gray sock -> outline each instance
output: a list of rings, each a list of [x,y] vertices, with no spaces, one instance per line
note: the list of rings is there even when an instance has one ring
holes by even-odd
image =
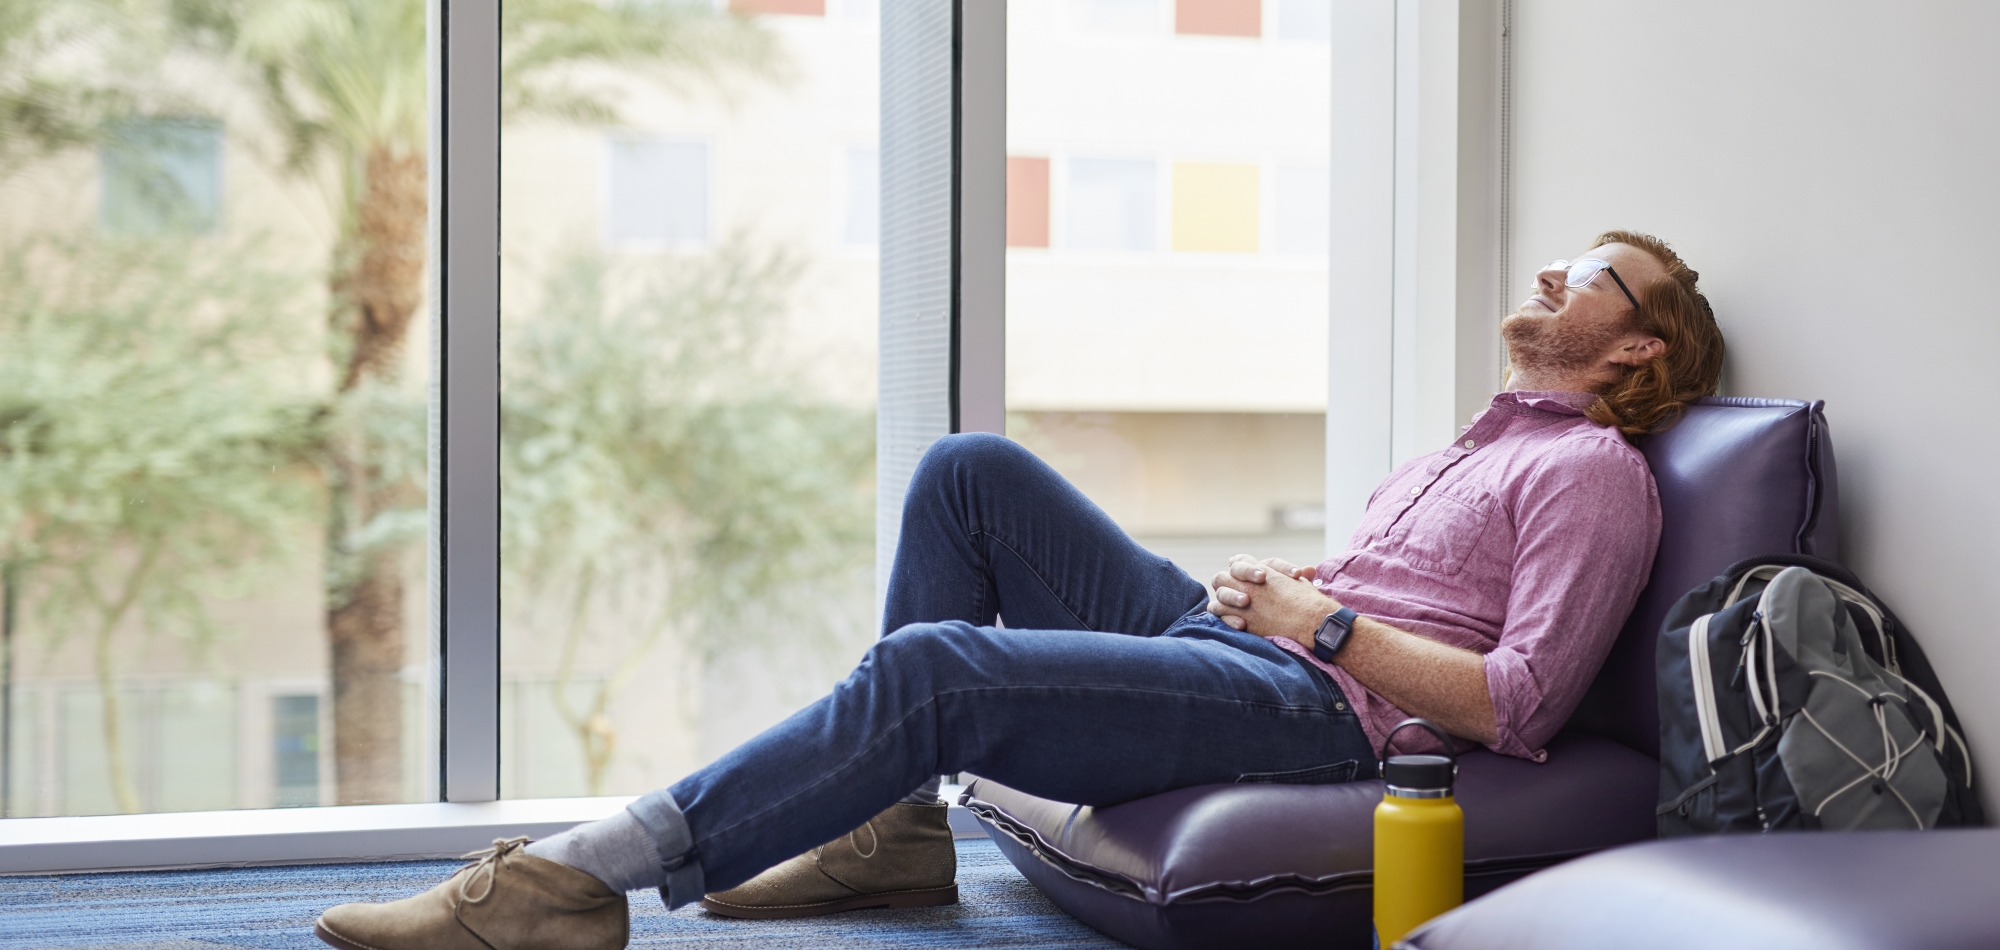
[[[595,877],[616,892],[658,887],[664,882],[662,863],[653,837],[631,812],[623,810],[613,817],[579,825],[567,831],[529,844],[525,849],[526,853],[574,868]]]
[[[924,805],[935,805],[939,803],[939,792],[942,778],[934,775],[932,778],[900,800],[900,802]]]

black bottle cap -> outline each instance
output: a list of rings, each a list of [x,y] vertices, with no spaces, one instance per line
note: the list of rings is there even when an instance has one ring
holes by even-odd
[[[1383,767],[1383,777],[1387,785],[1401,789],[1451,792],[1455,777],[1455,763],[1452,758],[1441,755],[1419,754],[1406,754],[1388,757]]]

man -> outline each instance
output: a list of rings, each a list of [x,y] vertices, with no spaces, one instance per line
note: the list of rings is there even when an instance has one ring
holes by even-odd
[[[1534,761],[1579,701],[1648,576],[1661,519],[1652,476],[1625,437],[1669,425],[1687,402],[1715,391],[1724,345],[1693,272],[1658,238],[1614,230],[1582,258],[1542,269],[1533,295],[1501,323],[1511,362],[1509,386],[1449,447],[1401,466],[1376,491],[1347,551],[1307,568],[1240,555],[1214,577],[1212,595],[1172,564],[1139,548],[1094,505],[1024,449],[993,435],[941,439],[913,476],[886,607],[886,635],[831,694],[668,789],[645,795],[622,814],[536,843],[504,841],[435,889],[401,902],[333,907],[318,923],[320,937],[347,950],[624,946],[627,889],[657,886],[671,908],[701,899],[711,912],[740,917],[801,916],[864,907],[917,907],[956,901],[954,850],[933,775],[966,770],[1050,799],[1103,806],[1192,785],[1243,781],[1325,783],[1371,777],[1387,729],[1407,714],[1427,717],[1462,739]]]

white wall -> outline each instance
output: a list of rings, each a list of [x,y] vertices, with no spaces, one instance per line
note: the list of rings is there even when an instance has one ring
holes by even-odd
[[[1853,0],[1679,0],[1673,4],[1515,0],[1512,262],[1520,286],[1541,262],[1578,253],[1599,229],[1629,226],[1667,238],[1701,274],[1730,345],[1724,388],[1729,394],[1826,399],[1841,470],[1843,559],[1907,621],[1938,668],[1989,781],[2000,763],[2000,613],[1991,594],[2000,580],[2000,496],[1992,488],[2000,462],[1995,413],[2000,404],[2000,164],[1999,4],[1984,2],[1857,2]]]

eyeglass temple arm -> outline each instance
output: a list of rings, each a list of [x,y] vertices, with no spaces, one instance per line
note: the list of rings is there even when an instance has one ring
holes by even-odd
[[[1631,303],[1634,309],[1635,313],[1641,309],[1639,303],[1626,284],[1618,274],[1615,268],[1607,263],[1604,270],[1611,275],[1621,290]]]

